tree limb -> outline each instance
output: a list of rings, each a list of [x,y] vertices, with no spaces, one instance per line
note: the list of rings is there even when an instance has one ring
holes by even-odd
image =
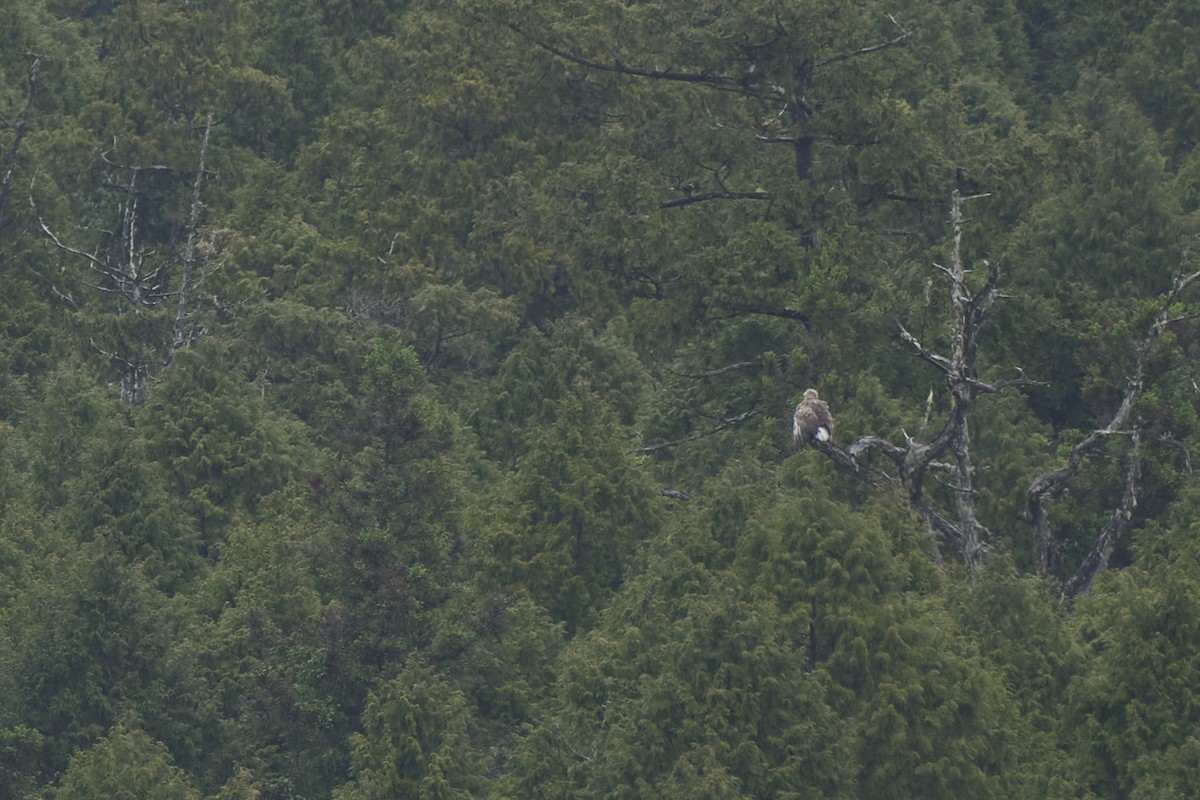
[[[729,418],[723,419],[720,424],[708,430],[679,439],[631,448],[627,453],[636,454],[653,452],[716,434],[721,431],[739,424],[756,415],[757,410],[750,410]]]
[[[860,48],[856,50],[847,51],[825,59],[814,62],[814,68],[820,68],[832,64],[848,60],[887,49],[904,45],[910,37],[914,36],[915,30],[908,30],[899,24],[891,14],[887,15],[894,25],[901,30],[901,34],[890,40],[881,43]]]
[[[665,367],[668,371],[677,376],[692,379],[698,379],[718,376],[729,372],[752,367],[758,367],[762,365],[762,358],[751,361],[747,361],[737,362],[721,367],[696,373],[687,373],[681,372],[670,367]]]
[[[626,64],[616,57],[610,62],[599,61],[560,47],[530,33],[516,23],[508,22],[505,26],[536,46],[561,59],[589,69],[651,79],[673,81],[706,86],[717,90],[757,96],[786,96],[786,91],[781,87],[773,86],[767,91],[754,91],[739,79],[703,72],[677,72],[672,68],[646,68]]]
[[[968,272],[962,257],[961,245],[964,202],[981,195],[963,196],[956,188],[951,194],[951,255],[949,266],[933,265],[949,277],[952,349],[949,355],[938,354],[923,346],[901,322],[896,322],[902,339],[914,348],[918,356],[942,373],[951,396],[951,412],[939,431],[927,441],[918,441],[906,435],[904,447],[875,436],[861,436],[846,452],[829,443],[818,448],[836,461],[863,476],[875,486],[900,487],[908,505],[917,512],[942,544],[954,548],[963,558],[969,573],[974,574],[980,567],[987,549],[988,530],[977,520],[968,413],[978,395],[995,392],[1013,386],[1036,383],[1021,376],[1012,380],[987,383],[976,377],[977,335],[997,297],[998,266],[985,262],[989,275],[980,289],[973,292],[967,281]],[[953,475],[954,519],[931,504],[924,487],[925,474],[934,469],[944,469]],[[869,450],[877,450],[896,465],[897,476],[868,472],[860,457]],[[953,457],[948,467],[939,460],[948,453]]]
[[[916,349],[918,356],[934,366],[944,373],[949,373],[952,367],[950,360],[933,352],[926,349],[905,327],[900,321],[896,321],[900,332],[901,339],[912,346]]]
[[[730,308],[734,315],[753,314],[776,317],[801,322],[807,330],[810,326],[810,315],[802,311],[788,307],[774,308],[764,306],[757,304],[749,304]]]
[[[1131,449],[1126,477],[1126,483],[1121,502],[1101,528],[1092,549],[1082,562],[1073,576],[1063,586],[1060,597],[1069,603],[1079,594],[1089,592],[1094,578],[1106,569],[1116,543],[1122,531],[1128,526],[1137,503],[1137,494],[1141,473],[1140,442],[1140,431],[1135,429],[1131,435]]]
[[[902,480],[866,464],[862,459],[863,454],[871,450],[878,450],[901,468],[905,465],[910,452],[879,437],[871,436],[861,436],[849,448],[843,449],[832,442],[813,441],[812,446],[877,489],[891,491],[903,491],[907,505],[918,514],[941,546],[961,553],[964,548],[965,537],[961,528],[936,509],[927,501],[922,492],[911,492]]]
[[[659,203],[659,208],[663,209],[679,207],[712,200],[773,200],[775,196],[768,192],[760,191],[715,191],[689,195],[671,200]]]
[[[1122,435],[1135,404],[1143,390],[1147,363],[1154,344],[1171,321],[1171,306],[1189,285],[1200,278],[1200,271],[1188,273],[1182,270],[1176,275],[1171,287],[1162,295],[1162,307],[1136,349],[1135,366],[1118,410],[1104,427],[1093,431],[1072,448],[1065,463],[1034,478],[1026,491],[1027,500],[1025,518],[1032,524],[1039,572],[1044,576],[1050,575],[1054,554],[1054,544],[1047,506],[1048,502],[1061,496],[1068,482],[1076,475],[1088,453],[1101,441],[1112,435]],[[1064,597],[1071,597],[1090,586],[1091,579],[1106,567],[1111,547],[1106,550],[1098,544],[1063,590]],[[1136,481],[1140,474],[1140,466],[1131,466],[1127,482],[1126,497],[1133,495],[1136,501]],[[1137,430],[1132,433],[1135,444],[1134,451],[1138,449]],[[1085,579],[1080,575],[1089,570],[1092,576]],[[1119,526],[1111,533],[1115,537],[1123,526]],[[1190,254],[1184,252],[1185,263]],[[1095,559],[1103,559],[1098,565]]]
[[[206,173],[205,164],[213,118],[211,112],[207,118],[200,149],[197,171],[193,185],[192,201],[188,221],[188,232],[182,260],[180,286],[178,292],[178,301],[172,336],[172,349],[177,350],[191,343],[192,336],[186,325],[190,295],[193,284],[195,255],[195,241],[202,207],[201,196],[201,186]]]

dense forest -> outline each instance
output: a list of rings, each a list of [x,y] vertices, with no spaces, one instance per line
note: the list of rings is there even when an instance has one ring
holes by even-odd
[[[1200,489],[1191,454],[1200,450],[1200,2],[1089,0],[0,0],[0,798],[263,798],[1191,798],[1200,782]],[[793,447],[792,409],[814,387],[835,417],[832,441]]]

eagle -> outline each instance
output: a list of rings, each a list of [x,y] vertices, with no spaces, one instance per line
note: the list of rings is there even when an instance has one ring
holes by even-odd
[[[818,397],[818,392],[811,388],[805,391],[804,398],[795,409],[793,427],[793,436],[796,449],[801,450],[810,441],[828,442],[832,437],[833,421],[827,404]]]

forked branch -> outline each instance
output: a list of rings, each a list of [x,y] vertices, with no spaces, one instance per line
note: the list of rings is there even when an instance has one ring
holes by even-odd
[[[963,195],[956,189],[950,197],[951,247],[949,266],[934,265],[947,276],[949,285],[951,352],[939,353],[921,343],[901,322],[897,322],[901,339],[914,349],[915,355],[941,372],[951,399],[951,409],[940,429],[925,441],[906,436],[903,446],[877,436],[861,436],[846,451],[828,442],[818,449],[875,486],[900,489],[907,504],[921,516],[942,545],[960,553],[970,574],[979,570],[987,549],[988,530],[978,521],[975,510],[974,470],[971,458],[968,412],[979,395],[1036,383],[1019,372],[1015,379],[991,382],[979,379],[976,366],[978,333],[998,295],[999,268],[995,263],[983,262],[988,274],[979,289],[972,289],[962,251],[963,207],[966,202],[986,195]],[[949,472],[953,479],[953,510],[938,508],[928,495],[924,482],[927,473],[936,470]],[[870,467],[863,459],[871,450],[881,453],[895,468],[892,474]]]
[[[1055,560],[1055,542],[1051,530],[1048,508],[1050,502],[1062,496],[1071,480],[1076,476],[1088,455],[1102,442],[1113,436],[1130,435],[1131,451],[1123,498],[1117,509],[1100,530],[1093,548],[1062,589],[1063,598],[1069,599],[1088,590],[1094,577],[1104,570],[1118,538],[1131,521],[1141,475],[1139,430],[1128,428],[1132,412],[1143,391],[1147,367],[1154,345],[1175,318],[1171,310],[1183,291],[1200,277],[1200,271],[1186,272],[1189,254],[1184,252],[1184,265],[1169,288],[1161,297],[1161,308],[1136,349],[1134,368],[1128,380],[1121,403],[1106,425],[1092,432],[1074,445],[1061,465],[1036,477],[1026,491],[1027,505],[1024,517],[1033,525],[1035,548],[1040,575],[1050,576]]]

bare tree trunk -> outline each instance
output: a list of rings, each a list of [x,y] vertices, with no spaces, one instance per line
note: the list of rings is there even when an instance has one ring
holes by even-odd
[[[206,172],[205,164],[213,118],[211,112],[207,118],[200,149],[199,160],[193,187],[192,200],[188,223],[188,232],[183,254],[177,306],[173,329],[172,351],[188,346],[193,339],[192,332],[187,326],[190,294],[193,287],[195,265],[195,243],[202,205],[201,198],[201,188]]]
[[[121,374],[121,400],[132,405],[141,405],[157,373],[170,363],[172,353],[191,344],[197,336],[191,317],[195,305],[194,291],[202,277],[197,258],[199,228],[203,207],[201,196],[203,182],[207,174],[207,155],[213,119],[209,114],[200,145],[199,159],[192,187],[191,207],[186,224],[188,233],[178,260],[161,259],[142,242],[142,200],[145,190],[143,175],[148,172],[175,173],[165,164],[140,165],[120,163],[111,157],[118,146],[115,139],[110,148],[99,153],[99,159],[129,179],[123,183],[114,178],[113,183],[124,190],[115,231],[109,234],[89,252],[64,241],[39,217],[40,228],[54,245],[80,260],[92,276],[91,288],[113,298],[113,310],[116,315],[147,313],[152,308],[167,314],[168,303],[173,300],[175,310],[170,340],[138,342],[144,348],[115,348],[110,352],[94,342],[96,350],[106,356]],[[178,265],[179,281],[176,286],[170,274]]]
[[[964,202],[987,195],[963,196],[957,189],[952,192],[950,215],[952,237],[949,266],[934,265],[950,279],[952,353],[948,357],[929,350],[899,322],[900,337],[914,348],[918,356],[942,373],[951,397],[951,412],[941,429],[926,443],[907,436],[903,447],[876,436],[862,436],[845,451],[832,443],[819,443],[818,448],[877,487],[893,487],[902,491],[907,504],[920,515],[940,543],[960,553],[969,574],[977,573],[984,560],[988,531],[977,519],[973,468],[970,453],[970,433],[967,415],[978,395],[999,392],[1012,386],[1037,384],[1021,376],[1012,380],[989,383],[978,379],[976,367],[978,333],[997,297],[998,266],[984,261],[988,274],[979,290],[972,290],[961,249]],[[951,472],[956,496],[952,516],[934,506],[924,492],[924,478],[930,470]],[[897,467],[894,476],[868,466],[861,458],[872,449],[881,453]],[[952,465],[938,461],[948,453],[953,457]]]
[[[1076,572],[1063,586],[1061,597],[1068,602],[1079,594],[1088,592],[1095,577],[1105,570],[1120,534],[1129,523],[1137,503],[1137,492],[1141,475],[1140,440],[1140,431],[1135,429],[1131,435],[1131,449],[1124,493],[1121,502],[1098,532],[1094,546],[1081,563]]]

